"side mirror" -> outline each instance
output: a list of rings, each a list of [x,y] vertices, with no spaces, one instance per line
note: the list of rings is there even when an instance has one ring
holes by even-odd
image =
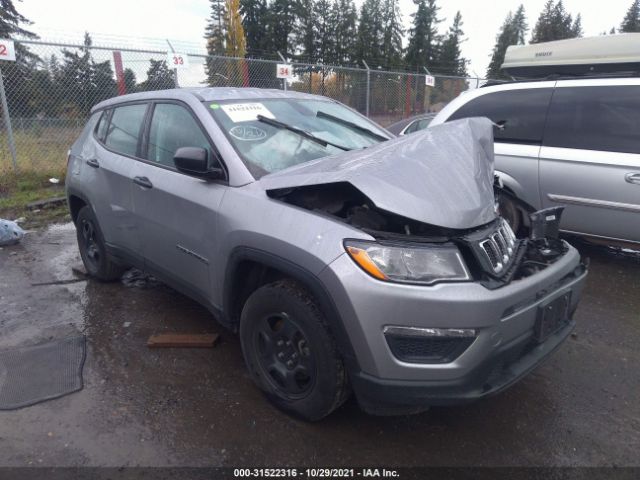
[[[224,179],[224,171],[220,168],[209,168],[208,150],[198,147],[181,147],[176,150],[173,159],[177,170],[183,173],[197,177],[215,179]]]

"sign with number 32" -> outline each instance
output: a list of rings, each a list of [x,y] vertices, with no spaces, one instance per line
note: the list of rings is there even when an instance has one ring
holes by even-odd
[[[188,57],[186,54],[176,53],[168,53],[167,62],[168,67],[172,69],[185,69],[189,67]]]
[[[0,39],[0,60],[11,61],[16,61],[14,42],[8,39]]]

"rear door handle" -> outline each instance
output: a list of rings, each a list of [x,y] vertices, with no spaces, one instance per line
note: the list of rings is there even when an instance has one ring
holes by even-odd
[[[626,182],[640,185],[640,173],[626,173],[625,178]]]
[[[150,189],[154,187],[150,180],[146,177],[135,176],[133,180],[134,183],[144,188]]]
[[[99,168],[99,163],[97,159],[88,159],[87,161],[86,159],[86,164],[94,168]]]

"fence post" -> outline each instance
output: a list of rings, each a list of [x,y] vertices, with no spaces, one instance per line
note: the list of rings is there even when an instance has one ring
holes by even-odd
[[[173,69],[174,73],[174,76],[175,88],[179,88],[178,73],[177,67]],[[172,53],[175,53],[175,50],[172,45],[168,39],[165,39],[170,48]]]
[[[3,76],[0,68],[0,99],[2,104],[3,116],[5,124],[7,130],[9,147],[12,158],[14,172],[17,172],[18,169],[17,164],[17,156],[14,136],[13,133],[7,100],[4,85]]]
[[[365,107],[366,117],[369,117],[370,105],[370,69],[368,65],[365,60],[362,60],[362,62],[366,68],[367,77],[366,96],[366,105]]]
[[[288,63],[284,57],[278,49],[277,52],[277,53],[281,60],[286,64]],[[286,91],[287,91],[287,79],[285,78],[282,79],[283,83],[283,90]]]

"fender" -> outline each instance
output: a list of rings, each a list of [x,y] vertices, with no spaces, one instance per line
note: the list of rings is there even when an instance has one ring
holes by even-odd
[[[514,202],[520,209],[527,213],[532,213],[537,210],[535,207],[522,200],[523,189],[519,182],[513,177],[499,170],[495,170],[494,174],[499,180],[499,184],[494,186],[494,190],[499,190],[502,195],[504,195]]]
[[[327,289],[319,278],[315,274],[288,260],[269,252],[250,247],[238,246],[231,251],[225,272],[223,291],[223,313],[224,321],[231,324],[235,320],[229,317],[232,310],[233,286],[239,263],[243,261],[251,261],[261,264],[279,271],[299,282],[307,288],[316,300],[327,321],[335,339],[338,349],[342,356],[349,371],[354,372],[360,371],[354,351],[339,312]],[[236,329],[235,325],[229,325]]]

